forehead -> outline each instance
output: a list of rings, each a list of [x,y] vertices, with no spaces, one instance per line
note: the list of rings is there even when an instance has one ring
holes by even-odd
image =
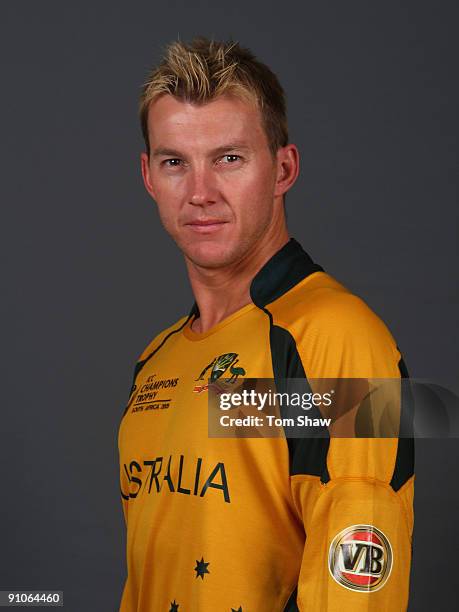
[[[188,144],[195,147],[205,146],[212,147],[221,145],[226,141],[243,140],[250,146],[255,146],[265,145],[267,141],[263,127],[260,111],[254,102],[250,102],[234,96],[225,95],[204,104],[198,104],[179,100],[168,94],[164,94],[151,103],[149,110],[148,119],[150,146],[167,145],[181,146]]]

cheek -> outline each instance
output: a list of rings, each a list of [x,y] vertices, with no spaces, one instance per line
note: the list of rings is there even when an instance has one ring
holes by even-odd
[[[267,171],[261,172],[257,169],[254,171],[243,172],[235,177],[230,177],[225,187],[240,199],[246,202],[255,200],[253,198],[267,200],[265,199],[273,194],[273,177],[272,172]]]
[[[264,198],[268,195],[273,195],[276,176],[275,168],[268,162],[265,159],[264,162],[258,170],[253,177],[253,187],[257,193],[263,194]]]
[[[177,181],[165,180],[162,176],[152,174],[153,196],[155,200],[162,220],[172,218],[178,208],[180,200],[180,189]]]
[[[174,187],[174,181],[169,177],[160,172],[156,169],[151,170],[151,180],[154,193],[155,199],[160,200],[165,200],[170,199],[176,190]]]
[[[158,213],[162,224],[169,234],[174,235],[177,233],[177,219],[178,213],[172,202],[162,199],[157,202]]]
[[[244,209],[249,213],[262,214],[262,211],[270,208],[273,198],[275,181],[272,172],[267,171],[263,173],[259,172],[248,176],[235,187],[238,192],[238,198]]]

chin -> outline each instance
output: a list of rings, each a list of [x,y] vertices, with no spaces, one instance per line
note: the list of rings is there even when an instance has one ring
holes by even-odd
[[[216,241],[204,241],[201,243],[195,243],[183,249],[184,254],[196,265],[207,268],[218,268],[232,263],[237,260],[237,255],[229,245],[220,243]]]

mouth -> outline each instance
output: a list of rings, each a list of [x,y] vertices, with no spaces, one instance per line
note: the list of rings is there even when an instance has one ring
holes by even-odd
[[[198,220],[187,223],[185,225],[194,231],[201,233],[209,233],[217,230],[224,226],[228,222],[215,219],[206,219],[204,220]]]

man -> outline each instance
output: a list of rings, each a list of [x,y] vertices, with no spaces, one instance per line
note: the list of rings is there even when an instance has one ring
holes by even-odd
[[[274,378],[399,378],[406,374],[401,355],[388,329],[363,301],[316,265],[295,239],[288,236],[283,199],[298,175],[298,149],[288,142],[284,94],[274,73],[236,43],[221,43],[200,38],[189,44],[173,42],[142,90],[140,113],[146,148],[140,159],[145,187],[157,205],[162,224],[183,253],[195,300],[190,312],[155,337],[138,358],[130,397],[119,430],[121,494],[127,529],[127,577],[120,608],[122,612],[198,611],[211,612],[326,611],[396,611],[407,609],[413,518],[413,449],[410,439],[374,439],[212,438],[208,436],[208,380],[221,377]]]

